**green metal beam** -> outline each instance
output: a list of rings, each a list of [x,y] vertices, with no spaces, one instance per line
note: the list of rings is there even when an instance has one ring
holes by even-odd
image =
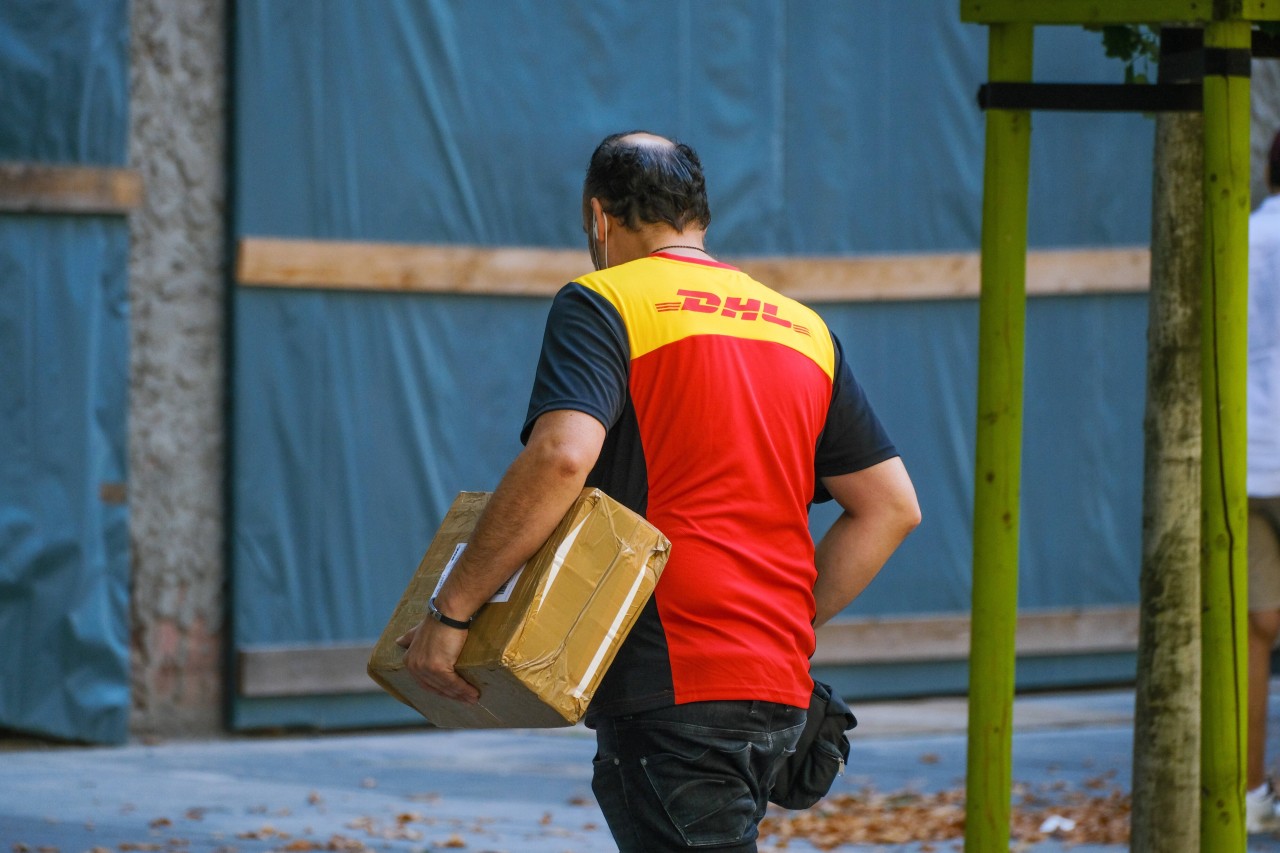
[[[1246,594],[1246,403],[1248,279],[1248,220],[1250,209],[1250,80],[1242,76],[1208,75],[1204,76],[1205,264],[1202,303],[1202,550],[1202,793],[1201,850],[1244,851],[1246,842],[1243,810],[1247,697]],[[1209,23],[1205,31],[1205,48],[1249,48],[1251,35],[1248,22]]]
[[[971,635],[965,849],[971,853],[1007,850],[1010,832],[1012,719],[1015,662],[1026,291],[1027,206],[1031,115],[1025,111],[989,110],[986,115],[986,131],[979,334],[979,362],[974,514],[973,615]],[[1033,27],[1026,24],[999,24],[989,27],[989,80],[1008,82],[1028,81],[1032,72]]]
[[[1256,21],[1280,20],[1280,4],[1272,0],[1038,0],[961,0],[961,21],[973,23],[1020,23],[1052,25],[1095,25],[1152,23],[1207,23],[1214,20]]]

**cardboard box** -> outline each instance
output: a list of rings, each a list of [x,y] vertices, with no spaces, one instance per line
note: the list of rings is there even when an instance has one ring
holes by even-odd
[[[394,641],[421,620],[442,576],[468,540],[489,498],[489,493],[461,492],[441,525],[368,662],[368,675],[393,696],[416,710],[436,726],[466,728],[570,726],[582,717],[603,675],[655,587],[671,548],[667,539],[648,522],[597,489],[585,489],[546,544],[476,616],[455,670],[481,692],[477,706],[446,699],[419,687],[403,666],[403,651]]]

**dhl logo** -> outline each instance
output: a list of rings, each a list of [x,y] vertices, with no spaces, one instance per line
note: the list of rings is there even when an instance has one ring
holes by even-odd
[[[719,314],[724,317],[752,321],[760,320],[787,328],[804,335],[811,335],[810,330],[805,326],[797,324],[778,316],[778,306],[768,303],[763,303],[758,299],[746,299],[730,296],[723,299],[715,293],[680,289],[675,294],[685,298],[681,301],[656,302],[655,307],[658,312],[683,311],[711,314]]]

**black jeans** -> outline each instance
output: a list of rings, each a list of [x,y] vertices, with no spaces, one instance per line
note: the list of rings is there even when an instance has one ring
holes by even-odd
[[[598,747],[594,763],[593,790],[621,853],[659,853],[663,851],[710,850],[752,853],[780,760],[792,753],[805,724],[806,709],[762,701],[711,701],[686,704],[594,721]]]

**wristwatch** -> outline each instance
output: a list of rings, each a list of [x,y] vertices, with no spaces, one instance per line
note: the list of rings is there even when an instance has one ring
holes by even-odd
[[[446,615],[439,610],[436,605],[436,600],[434,596],[429,600],[428,612],[431,617],[442,624],[449,627],[460,630],[469,630],[474,617],[474,615],[465,620],[460,620],[452,618]]]

